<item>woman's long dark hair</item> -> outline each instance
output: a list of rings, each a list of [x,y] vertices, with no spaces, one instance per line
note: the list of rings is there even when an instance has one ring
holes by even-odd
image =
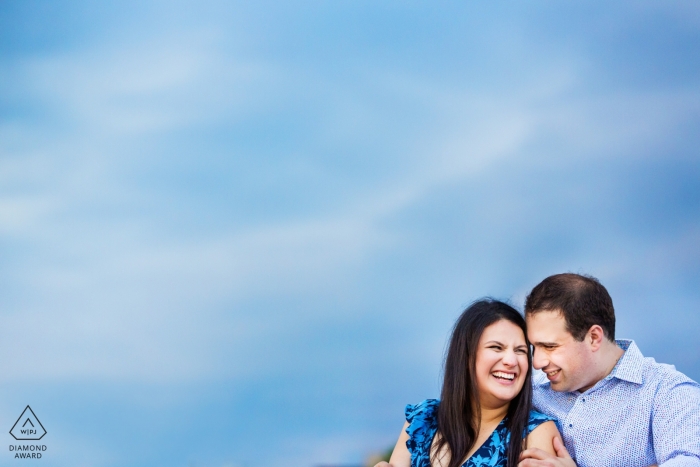
[[[479,340],[484,330],[493,323],[502,320],[510,321],[522,329],[529,349],[525,321],[518,311],[506,303],[491,299],[482,299],[471,304],[461,315],[455,325],[453,330],[444,364],[444,379],[437,416],[439,438],[434,446],[431,463],[439,456],[446,446],[450,452],[450,461],[447,467],[460,467],[469,451],[473,448],[480,429],[481,412],[476,377],[476,354]],[[510,403],[505,419],[505,423],[511,435],[507,451],[507,467],[517,467],[521,451],[524,447],[523,436],[528,422],[532,401],[531,374],[531,354],[528,349],[528,366],[522,390]]]

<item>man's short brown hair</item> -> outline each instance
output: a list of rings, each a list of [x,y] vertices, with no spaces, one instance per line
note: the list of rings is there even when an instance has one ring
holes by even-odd
[[[525,308],[526,315],[544,311],[560,311],[564,316],[568,332],[578,341],[582,341],[592,325],[600,325],[607,339],[614,342],[615,336],[615,318],[612,300],[604,286],[595,278],[591,276],[568,273],[549,276],[533,289],[526,299]]]

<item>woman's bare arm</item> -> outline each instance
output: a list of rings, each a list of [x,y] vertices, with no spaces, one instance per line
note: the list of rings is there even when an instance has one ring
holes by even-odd
[[[532,431],[527,437],[527,449],[537,448],[547,453],[555,456],[556,454],[553,444],[554,437],[558,437],[561,441],[561,437],[555,424],[552,420],[541,424]]]
[[[411,456],[406,445],[406,441],[410,438],[409,437],[405,430],[408,426],[408,421],[404,425],[400,435],[392,453],[389,463],[381,462],[375,465],[375,467],[410,467],[411,461]]]

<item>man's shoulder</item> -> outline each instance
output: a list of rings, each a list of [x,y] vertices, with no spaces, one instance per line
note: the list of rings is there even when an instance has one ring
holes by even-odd
[[[645,386],[651,386],[662,392],[681,386],[687,386],[700,388],[700,384],[695,381],[683,373],[677,370],[674,365],[656,362],[655,358],[645,357],[642,369],[643,380],[642,384]]]
[[[625,357],[629,356],[622,371],[614,375],[614,379],[618,380],[620,390],[628,397],[632,394],[638,394],[635,398],[638,405],[648,406],[650,410],[657,410],[653,407],[670,406],[674,407],[693,401],[700,405],[700,384],[676,369],[674,365],[657,362],[653,357],[644,357],[633,341],[627,341],[631,344],[626,351]]]
[[[644,356],[633,340],[617,340],[616,342],[625,352],[622,358],[611,375],[616,379],[645,386],[661,386],[681,384],[698,384],[687,376],[676,369],[674,365],[656,362],[654,358]]]
[[[676,369],[674,365],[658,362],[652,357],[645,357],[641,351],[633,340],[619,340],[615,342],[626,351],[623,359],[628,367],[636,367],[641,373],[644,383],[648,383],[656,381],[669,382],[677,382],[682,383],[684,382],[695,383],[691,378]]]

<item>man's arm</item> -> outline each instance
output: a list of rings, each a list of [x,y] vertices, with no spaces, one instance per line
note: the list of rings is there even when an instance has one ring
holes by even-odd
[[[700,467],[700,386],[693,381],[683,377],[683,379],[669,382],[665,387],[660,387],[654,402],[652,420],[652,435],[655,454],[660,467]]]
[[[522,452],[518,467],[577,467],[575,463],[569,454],[560,438],[558,436],[553,439],[553,446],[557,455],[552,455],[542,450],[536,448],[528,449]],[[658,467],[655,464],[648,467]]]

